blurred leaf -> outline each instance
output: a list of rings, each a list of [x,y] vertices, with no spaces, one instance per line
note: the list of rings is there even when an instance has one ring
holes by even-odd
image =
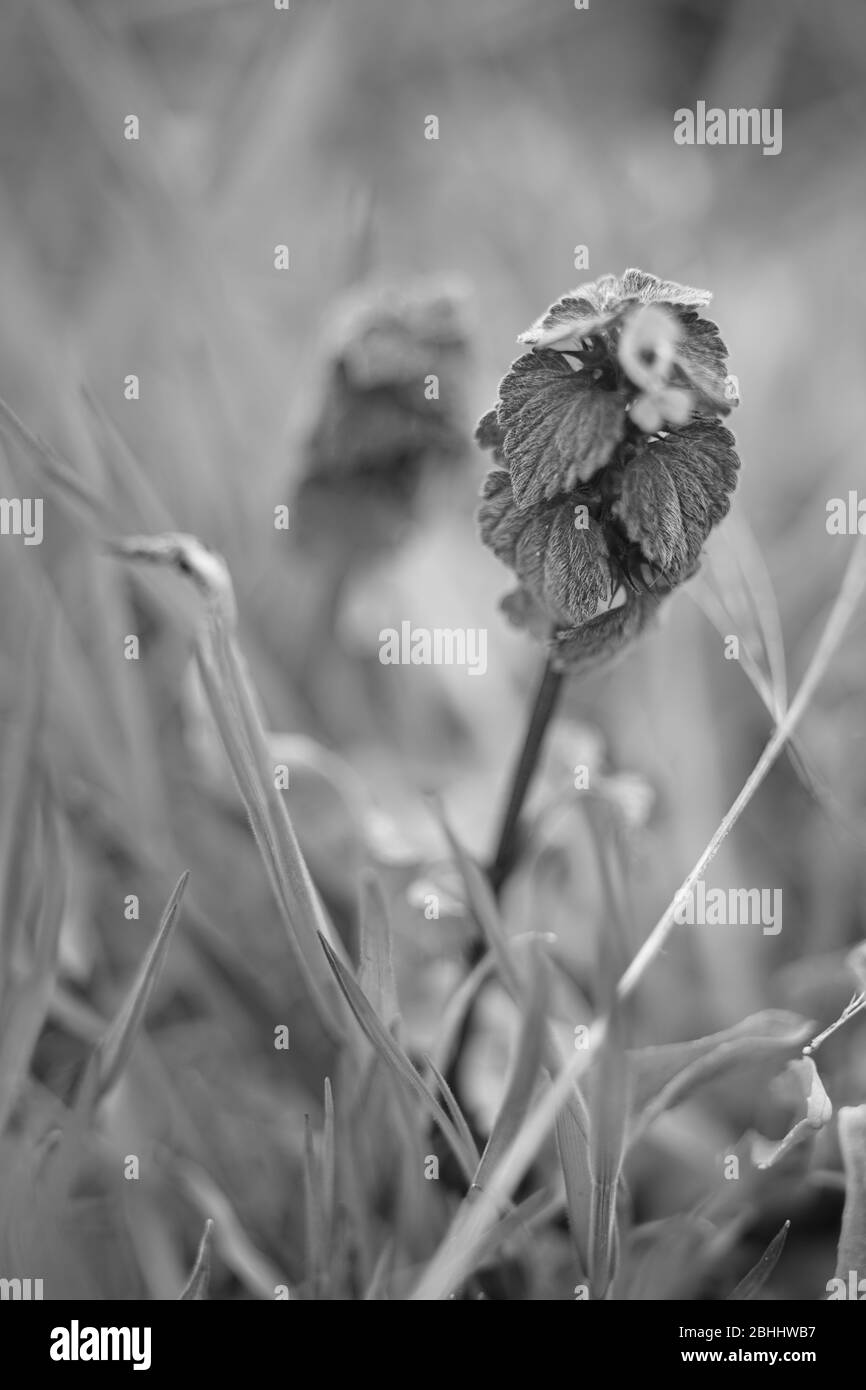
[[[536,950],[532,950],[532,980],[527,1006],[524,1012],[514,1060],[506,1092],[474,1178],[473,1189],[484,1188],[488,1173],[495,1167],[514,1139],[529,1107],[543,1057],[549,992],[547,975],[542,961]]]
[[[370,1280],[364,1295],[365,1301],[379,1301],[387,1299],[387,1288],[392,1274],[394,1255],[394,1246],[393,1241],[389,1240],[384,1245],[379,1255]]]
[[[548,1205],[547,1194],[541,1190],[534,1193],[509,1211],[505,1212],[490,1229],[479,1243],[473,1257],[470,1272],[495,1261],[503,1244],[521,1234],[528,1239],[530,1235],[530,1224]]]
[[[117,1082],[129,1059],[149,1001],[162,969],[189,874],[184,871],[174,889],[163,913],[156,935],[133,984],[121,1008],[94,1052],[88,1067],[97,1077],[94,1095],[96,1101],[106,1096]]]
[[[633,1110],[637,1118],[637,1128],[640,1133],[661,1113],[682,1101],[699,1087],[737,1068],[755,1068],[772,1075],[799,1050],[811,1026],[797,1015],[783,1011],[763,1011],[719,1033],[686,1042],[645,1047],[628,1054],[633,1082]]]
[[[805,1116],[795,1123],[779,1144],[773,1144],[757,1135],[753,1145],[753,1152],[760,1170],[772,1167],[800,1143],[826,1126],[832,1115],[832,1105],[813,1061],[809,1056],[789,1062],[785,1075],[794,1078],[805,1099]]]
[[[327,936],[331,931],[299,848],[283,797],[276,791],[272,777],[268,777],[264,733],[249,694],[239,661],[228,633],[218,625],[209,627],[197,649],[199,667],[214,717],[240,791],[287,930],[289,943],[322,1023],[334,1041],[340,1039],[343,1027],[339,1012],[329,998],[325,979],[314,952],[315,932]]]
[[[28,850],[38,815],[38,802],[43,783],[41,754],[39,744],[51,674],[48,644],[41,626],[35,641],[23,654],[23,672],[14,716],[21,716],[18,728],[10,721],[10,734],[4,741],[2,765],[2,804],[0,808],[0,980],[7,980],[12,966],[20,922],[23,916],[31,865]]]
[[[179,1297],[179,1301],[205,1301],[208,1297],[211,1263],[211,1239],[214,1223],[209,1217],[205,1223],[196,1258],[189,1280]]]
[[[622,1263],[623,1272],[622,1283],[617,1285],[616,1298],[632,1301],[678,1301],[694,1299],[702,1281],[713,1266],[713,1245],[717,1234],[713,1225],[694,1213],[675,1215],[637,1228],[629,1235]]]
[[[617,1254],[617,1202],[628,1118],[630,1079],[621,1012],[613,990],[609,1013],[609,1024],[597,1058],[597,1083],[590,1102],[590,1163],[592,1180],[588,1248],[589,1274],[594,1297],[606,1297],[616,1272]]]
[[[839,1242],[835,1277],[848,1281],[850,1272],[856,1271],[861,1279],[866,1268],[866,1104],[855,1107],[841,1107],[838,1114],[839,1139],[846,1181],[846,1194]]]
[[[47,1017],[56,978],[58,947],[64,907],[64,879],[59,835],[52,808],[46,808],[44,815],[44,863],[38,892],[24,919],[24,934],[30,959],[25,971],[20,965],[4,972],[0,1009],[0,1134],[2,1134],[26,1077],[33,1052]]]
[[[838,1018],[814,1038],[803,1050],[805,1057],[813,1054],[823,1042],[835,1033],[851,1019],[866,1008],[866,942],[861,942],[847,955],[845,963],[847,967],[855,976],[861,987],[860,993],[855,993]]]
[[[380,1057],[428,1109],[451,1147],[469,1183],[471,1184],[478,1156],[468,1151],[450,1118],[444,1111],[410,1061],[380,1021],[357,983],[337,958],[329,943],[322,937],[322,946],[339,985],[362,1030]]]
[[[431,1059],[439,1070],[446,1067],[452,1055],[469,1008],[481,987],[491,975],[495,965],[492,953],[487,951],[455,989],[445,1006]]]
[[[225,1262],[244,1286],[258,1298],[265,1300],[273,1300],[279,1287],[288,1288],[287,1282],[269,1259],[258,1250],[246,1234],[230,1201],[203,1169],[187,1160],[179,1160],[175,1166],[176,1175],[200,1212],[214,1212],[213,1221],[213,1241]],[[289,1299],[293,1296],[289,1289]]]
[[[323,1209],[326,1231],[332,1233],[336,1204],[336,1150],[335,1117],[333,1095],[330,1079],[326,1076],[324,1084],[324,1113],[321,1162]]]
[[[848,967],[856,977],[863,991],[866,991],[866,942],[859,942],[849,953],[846,959],[846,963]]]
[[[371,871],[363,875],[358,980],[361,988],[384,1026],[390,1030],[399,1018],[399,1006],[393,967],[390,916],[384,890],[378,875]]]
[[[587,1269],[587,1228],[592,1187],[589,1162],[589,1122],[583,1097],[577,1085],[571,1084],[555,1120],[557,1147],[564,1174],[571,1229],[582,1271]],[[494,894],[487,880],[470,858],[440,812],[440,819],[462,876],[470,909],[482,932],[503,983],[525,1018],[527,1010],[524,984],[513,962],[512,944],[505,935]],[[543,1064],[552,1079],[559,1072],[562,1060],[548,1024],[544,1023]],[[497,1165],[486,1170],[486,1182],[496,1173]]]
[[[316,943],[317,937],[331,938],[332,930],[299,847],[283,796],[276,788],[270,769],[266,736],[246,670],[235,640],[236,605],[233,586],[226,563],[192,536],[171,533],[154,536],[127,537],[112,548],[120,556],[172,568],[192,580],[207,607],[196,646],[196,659],[207,699],[245,807],[287,935],[288,943],[324,1030],[334,1043],[342,1039],[342,1014]],[[334,949],[343,950],[338,939],[334,938]]]
[[[316,1155],[311,1122],[309,1115],[304,1115],[304,1202],[305,1224],[306,1268],[304,1288],[315,1301],[322,1297],[323,1283],[327,1268],[327,1258],[324,1201],[322,1186],[322,1172]]]
[[[569,1226],[577,1257],[580,1280],[585,1279],[589,1267],[589,1220],[592,1197],[592,1177],[589,1154],[589,1136],[580,1111],[576,1106],[566,1105],[557,1116],[555,1133],[558,1154],[564,1177]]]
[[[36,469],[40,483],[67,508],[76,519],[83,522],[92,533],[101,536],[107,522],[107,511],[103,499],[88,485],[79,476],[51,445],[29,431],[5,402],[0,399],[0,431],[20,448]]]
[[[746,1301],[756,1297],[773,1272],[783,1251],[791,1221],[786,1221],[780,1230],[770,1243],[758,1262],[738,1284],[728,1297],[728,1301]]]
[[[445,1105],[464,1146],[466,1153],[472,1153],[476,1167],[480,1162],[480,1154],[468,1123],[460,1108],[458,1101],[446,1079],[429,1057],[425,1057],[425,1062],[432,1073],[442,1095]]]
[[[439,819],[455,858],[462,878],[470,910],[485,939],[503,984],[523,1015],[527,1009],[526,984],[515,964],[514,951],[515,941],[508,938],[504,930],[495,896],[488,880],[469,856],[452,830],[440,809]],[[545,1024],[544,1066],[552,1077],[560,1069],[562,1058],[550,1027]],[[586,1133],[588,1129],[584,1104],[578,1087],[572,1087],[572,1098],[567,1103],[580,1111],[579,1124]]]
[[[495,896],[487,879],[467,853],[450,827],[441,808],[437,806],[439,820],[458,866],[463,882],[469,908],[496,962],[497,968],[504,984],[515,1001],[520,1004],[523,991],[523,984],[513,962],[510,946],[502,925]]]

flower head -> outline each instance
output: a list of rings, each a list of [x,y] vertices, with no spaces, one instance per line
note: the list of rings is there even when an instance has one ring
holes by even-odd
[[[709,531],[727,512],[739,465],[732,434],[719,422],[736,400],[726,372],[727,353],[714,324],[697,314],[710,295],[630,269],[620,279],[608,275],[561,298],[521,339],[532,349],[516,360],[500,385],[497,405],[480,420],[475,437],[499,465],[487,476],[479,516],[482,539],[515,573],[521,585],[502,604],[512,621],[551,643],[560,665],[593,663],[620,650],[646,626],[664,596],[695,572]]]
[[[325,349],[324,389],[306,445],[304,466],[297,492],[297,506],[309,524],[300,529],[315,538],[323,530],[366,529],[373,550],[394,540],[413,516],[424,478],[432,471],[451,468],[466,454],[465,385],[469,346],[466,299],[462,291],[441,280],[424,280],[411,285],[365,288],[345,297],[332,321]]]

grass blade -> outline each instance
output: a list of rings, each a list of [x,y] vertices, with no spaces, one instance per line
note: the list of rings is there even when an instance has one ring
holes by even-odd
[[[95,1100],[103,1099],[116,1083],[129,1059],[149,1001],[164,964],[189,874],[184,871],[175,887],[164,911],[154,939],[123,1005],[93,1055],[90,1065],[95,1071],[98,1079],[95,1092]]]
[[[758,1262],[738,1284],[728,1297],[728,1301],[745,1301],[755,1298],[772,1274],[783,1251],[791,1222],[787,1220],[770,1243]]]
[[[360,922],[360,942],[358,980],[361,988],[385,1027],[390,1030],[400,1016],[392,957],[392,937],[388,906],[381,882],[376,874],[370,871],[363,877]]]
[[[798,1088],[802,1091],[806,1113],[793,1125],[780,1142],[776,1143],[768,1141],[766,1155],[756,1164],[759,1169],[768,1169],[774,1166],[793,1149],[809,1138],[814,1139],[816,1134],[828,1124],[832,1116],[833,1108],[813,1060],[809,1056],[791,1061],[783,1079],[793,1078]],[[759,1153],[763,1146],[756,1142],[755,1148]]]
[[[590,1114],[590,1160],[592,1179],[588,1246],[589,1276],[594,1298],[607,1297],[616,1271],[618,1241],[617,1230],[617,1201],[624,1151],[629,1102],[629,1076],[621,1012],[615,1000],[611,1006],[610,1023],[598,1057],[598,1085],[594,1093]]]
[[[444,1076],[429,1057],[425,1057],[425,1061],[433,1075],[441,1093],[449,1115],[463,1143],[467,1153],[471,1153],[474,1158],[476,1170],[481,1160],[476,1143],[466,1119],[452,1090]]]
[[[210,1280],[212,1235],[214,1224],[212,1219],[208,1218],[205,1223],[196,1258],[189,1280],[179,1297],[179,1301],[207,1301]]]
[[[325,1032],[334,1043],[343,1038],[343,1020],[338,998],[316,943],[320,938],[331,941],[335,950],[342,952],[342,945],[333,934],[297,841],[284,799],[273,783],[264,728],[234,635],[236,608],[231,578],[225,562],[192,536],[173,534],[127,538],[113,548],[119,555],[173,568],[192,580],[205,602],[206,612],[196,644],[196,658],[205,693],[251,825],[286,932],[289,946]]]
[[[457,1129],[405,1054],[382,1024],[355,980],[341,963],[328,943],[322,938],[322,945],[340,989],[366,1037],[389,1068],[422,1103],[429,1111],[447,1140],[470,1185],[477,1163],[477,1155],[468,1150]]]
[[[474,1178],[473,1188],[483,1189],[490,1172],[494,1169],[517,1133],[529,1107],[543,1057],[549,992],[548,978],[537,950],[532,949],[532,978],[528,1006],[524,1014],[513,1065],[505,1095]]]
[[[569,1228],[577,1259],[580,1280],[586,1279],[589,1266],[589,1216],[592,1198],[592,1178],[587,1131],[580,1124],[574,1108],[566,1104],[556,1117],[555,1132],[557,1151],[564,1178]]]

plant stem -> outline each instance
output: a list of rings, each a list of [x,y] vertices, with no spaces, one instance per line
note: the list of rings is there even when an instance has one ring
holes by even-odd
[[[548,658],[539,684],[530,715],[523,746],[512,776],[510,790],[498,837],[497,848],[487,872],[493,892],[498,897],[517,860],[519,848],[519,826],[520,818],[549,724],[555,710],[565,677]],[[477,995],[469,1005],[455,1037],[446,1076],[450,1085],[460,1094],[459,1067],[474,1031],[478,999]],[[482,933],[471,942],[468,954],[468,966],[471,971],[484,956],[485,945]]]
[[[501,825],[496,852],[488,871],[488,878],[497,897],[516,863],[519,846],[519,823],[526,796],[533,777],[549,723],[556,708],[564,681],[564,673],[553,666],[548,658],[536,695],[520,756],[513,774],[509,798]]]

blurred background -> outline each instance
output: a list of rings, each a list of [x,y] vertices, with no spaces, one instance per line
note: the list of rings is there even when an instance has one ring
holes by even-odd
[[[772,717],[704,611],[723,601],[722,629],[756,646],[753,592],[779,621],[792,691],[816,643],[854,541],[826,535],[826,501],[863,485],[863,144],[866,131],[866,10],[854,1],[593,0],[584,12],[564,0],[295,0],[281,13],[267,0],[7,0],[0,18],[0,395],[106,505],[114,533],[186,530],[226,557],[237,592],[240,640],[278,756],[292,769],[286,800],[323,897],[350,951],[356,950],[364,868],[375,866],[386,888],[407,1046],[430,1049],[444,1004],[465,973],[470,927],[450,883],[443,840],[426,795],[437,791],[460,838],[479,857],[489,854],[542,653],[497,611],[511,579],[477,539],[473,513],[486,462],[470,439],[528,325],[570,286],[631,265],[709,290],[743,400],[732,421],[744,467],[734,505],[699,579],[669,602],[662,626],[614,668],[570,685],[529,804],[538,832],[502,903],[509,931],[556,932],[556,951],[585,996],[605,912],[591,832],[572,783],[577,763],[642,794],[627,837],[632,941],[643,939],[729,806],[767,739]],[[190,668],[192,616],[159,612],[59,494],[47,490],[43,546],[0,540],[0,769],[7,808],[4,869],[33,883],[58,870],[66,888],[57,990],[9,1129],[0,1264],[48,1275],[63,1296],[177,1297],[205,1216],[223,1213],[218,1297],[248,1297],[301,1278],[303,1114],[319,1117],[330,1059],[299,989],[245,817]],[[860,615],[802,724],[796,759],[782,758],[711,872],[712,884],[783,889],[783,931],[684,927],[641,986],[634,1015],[637,1042],[667,1043],[725,1027],[762,1008],[789,1008],[825,1026],[853,990],[842,959],[864,932],[866,627]],[[377,499],[295,508],[318,420],[331,408],[341,306],[375,283],[432,284],[459,304],[459,357],[442,407],[464,444],[429,468],[409,513]],[[191,870],[186,907],[128,1084],[111,1102],[110,1152],[142,1155],[142,1181],[114,1183],[112,1158],[97,1157],[96,1205],[27,1204],[30,1150],[139,964],[181,869]],[[730,1088],[678,1116],[632,1177],[643,1221],[700,1198],[712,1156],[759,1120],[748,1088]],[[831,1270],[842,1195],[832,1180],[805,1199],[774,1296],[820,1297]],[[488,629],[488,672],[379,665],[379,630],[408,620],[417,626]],[[673,111],[696,104],[783,109],[783,152],[674,145]],[[494,990],[485,996],[461,1085],[483,1128],[501,1093],[513,1022]],[[824,1080],[836,1106],[864,1101],[864,1034],[856,1022],[827,1047]],[[27,771],[58,808],[63,852],[23,832],[13,792]],[[34,496],[25,450],[0,450],[3,496]],[[569,1297],[558,1253],[527,1297]],[[786,1214],[770,1205],[754,1234],[758,1252]],[[274,1024],[292,1027],[290,1054],[274,1052]],[[141,637],[142,661],[123,659],[125,635]],[[123,916],[128,894],[140,896],[140,921]],[[818,1166],[839,1166],[831,1134]],[[289,530],[274,529],[277,506],[290,507]],[[127,375],[139,376],[139,399],[124,398]],[[139,117],[139,139],[123,138],[128,115]]]

